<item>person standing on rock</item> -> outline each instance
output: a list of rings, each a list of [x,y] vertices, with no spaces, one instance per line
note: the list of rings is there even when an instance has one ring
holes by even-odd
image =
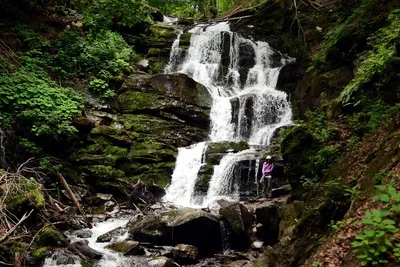
[[[274,165],[272,162],[272,158],[269,154],[267,157],[266,155],[266,160],[263,164],[262,171],[262,176],[260,180],[260,184],[261,182],[263,186],[263,193],[264,193],[266,197],[271,197],[272,186],[271,182],[272,178],[272,173],[274,166]]]

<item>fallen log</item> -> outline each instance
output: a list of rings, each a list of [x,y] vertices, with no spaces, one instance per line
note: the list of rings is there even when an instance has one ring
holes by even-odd
[[[88,227],[89,228],[91,229],[93,227],[86,215],[86,213],[84,212],[75,196],[70,187],[61,173],[57,174],[59,175],[60,180],[67,192],[69,196],[70,196],[78,210],[82,216]]]

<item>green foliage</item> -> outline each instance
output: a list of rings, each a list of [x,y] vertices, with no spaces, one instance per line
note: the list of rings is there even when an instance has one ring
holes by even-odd
[[[380,209],[374,209],[371,214],[369,210],[360,224],[364,226],[364,230],[360,233],[356,235],[356,240],[352,244],[354,251],[359,259],[360,259],[363,266],[368,265],[376,266],[389,263],[389,262],[393,257],[400,263],[400,244],[397,243],[395,236],[400,230],[396,223],[399,218],[400,212],[400,193],[391,185],[386,186],[380,185],[376,187],[380,190],[379,194],[375,196],[375,199],[380,201],[384,206]]]
[[[310,163],[306,164],[306,168],[310,170],[313,174],[318,175],[319,175],[324,172],[339,158],[341,154],[338,148],[332,146],[326,145],[327,146],[323,146],[318,150],[317,150],[315,154],[309,156],[309,162]]]
[[[338,231],[344,224],[346,222],[342,221],[337,221],[331,220],[328,226],[328,227],[334,231]]]
[[[81,105],[80,98],[68,89],[59,86],[48,78],[43,71],[33,72],[28,72],[22,67],[18,72],[10,74],[4,74],[0,76],[0,107],[7,113],[12,115],[16,120],[28,125],[31,132],[38,136],[51,136],[57,138],[72,135],[77,131],[71,124],[71,118],[78,114]]]
[[[83,10],[84,18],[82,22],[92,30],[98,32],[106,29],[110,29],[114,26],[118,26],[118,25],[131,27],[141,22],[150,21],[150,19],[148,15],[149,11],[145,0],[81,0],[76,4]]]
[[[20,24],[15,26],[12,30],[16,33],[18,37],[17,40],[20,45],[27,48],[32,49],[43,49],[47,48],[51,46],[51,41],[47,40],[41,35],[32,29],[26,27],[25,25]]]
[[[376,79],[376,76],[381,76],[388,65],[389,61],[396,55],[396,45],[400,40],[400,9],[394,9],[388,17],[389,25],[381,29],[368,39],[371,48],[361,59],[361,64],[358,69],[354,78],[343,90],[339,98],[344,103],[350,101],[355,92],[362,90],[365,85]]]
[[[307,121],[305,123],[307,127],[316,139],[322,143],[326,143],[332,140],[337,140],[339,136],[339,131],[337,127],[331,122],[327,118],[325,113],[322,108],[318,108],[313,111],[310,110],[306,112]]]
[[[55,60],[55,64],[62,73],[67,76],[72,76],[82,72],[96,74],[100,78],[107,82],[111,79],[120,77],[124,71],[130,71],[130,67],[129,62],[132,58],[134,54],[132,49],[125,41],[120,34],[110,31],[105,31],[101,34],[89,34],[87,40],[83,39],[80,35],[71,31],[67,30],[63,34],[57,43],[58,53]]]
[[[361,98],[363,103],[362,108],[359,112],[345,116],[348,121],[349,128],[352,130],[352,133],[360,137],[361,137],[367,133],[373,132],[376,128],[384,122],[389,122],[391,117],[396,114],[398,109],[394,106],[386,105],[382,100],[371,97],[365,96]]]

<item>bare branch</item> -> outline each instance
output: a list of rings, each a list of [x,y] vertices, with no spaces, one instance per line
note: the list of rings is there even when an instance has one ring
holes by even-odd
[[[32,209],[28,214],[26,213],[24,214],[17,224],[16,224],[1,238],[0,239],[0,243],[7,239],[10,234],[25,220],[29,217],[34,210]]]

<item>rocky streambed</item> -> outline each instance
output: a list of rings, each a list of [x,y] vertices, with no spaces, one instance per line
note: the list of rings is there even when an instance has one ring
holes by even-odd
[[[289,222],[294,218],[287,219],[282,208],[287,198],[288,190],[284,188],[275,189],[276,198],[268,199],[259,199],[243,203],[221,200],[217,203],[221,206],[215,210],[177,207],[170,203],[160,202],[147,207],[143,210],[130,210],[117,206],[110,211],[101,214],[89,216],[95,226],[91,229],[85,228],[64,232],[68,240],[69,247],[55,250],[44,261],[43,267],[60,266],[73,267],[84,266],[210,266],[251,266],[265,247],[273,245],[286,235],[291,226]]]

